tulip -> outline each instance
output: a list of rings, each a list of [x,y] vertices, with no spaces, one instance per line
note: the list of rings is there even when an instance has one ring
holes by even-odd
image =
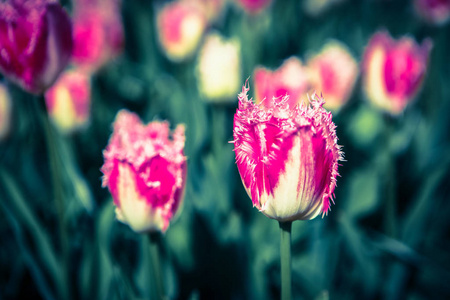
[[[53,83],[69,61],[73,46],[71,22],[67,14],[56,1],[46,0],[14,0],[0,3],[0,70],[4,75],[27,91],[36,94],[41,94]]]
[[[78,70],[70,70],[64,72],[58,79],[52,87],[47,90],[45,97],[47,109],[52,120],[62,132],[69,133],[81,127],[86,124],[89,118],[91,89],[90,84],[90,77],[85,73]]]
[[[299,103],[303,94],[307,93],[309,86],[309,82],[308,73],[306,68],[299,59],[295,57],[291,57],[284,62],[277,70],[272,71],[262,67],[257,67],[254,71],[253,79],[254,79],[256,103],[262,103],[268,107],[273,105],[274,98],[280,98],[289,95],[289,104],[292,108]]]
[[[307,63],[311,83],[313,91],[320,92],[327,100],[323,107],[331,110],[336,111],[347,102],[352,92],[358,73],[358,65],[356,61],[345,46],[337,41],[333,41],[326,44],[323,48],[320,53],[311,58]]]
[[[415,0],[414,5],[416,13],[422,18],[429,23],[434,25],[441,26],[447,23],[450,19],[450,0]]]
[[[159,13],[157,17],[158,37],[161,46],[168,58],[175,62],[180,62],[192,56],[199,44],[207,25],[206,18],[202,11],[195,5],[190,5],[184,2],[173,2],[166,5]]]
[[[73,33],[74,37],[74,47],[72,55],[72,61],[79,67],[91,72],[95,72],[109,61],[119,55],[122,50],[124,42],[124,36],[120,14],[120,2],[116,0],[108,1],[103,1],[97,0],[88,2],[79,0],[74,2]]]
[[[198,86],[201,94],[207,99],[211,101],[226,101],[233,100],[236,94],[239,90],[239,86],[241,81],[241,70],[240,45],[237,40],[227,40],[218,34],[214,33],[208,36],[200,52],[197,70]]]
[[[244,86],[238,97],[239,101],[239,106],[234,118],[234,142],[237,166],[244,186],[253,203],[264,215],[282,222],[313,219],[320,213],[324,214],[328,212],[336,184],[336,177],[338,173],[338,161],[342,159],[342,153],[338,144],[331,113],[325,111],[322,107],[324,103],[324,99],[314,95],[310,98],[312,107],[301,105],[293,107],[289,105],[288,97],[278,98],[270,109],[263,105],[254,103],[247,95],[249,88]]]
[[[432,44],[429,39],[424,40],[422,45],[418,45],[411,37],[403,37],[399,40],[395,40],[386,32],[377,32],[370,40],[364,54],[362,66],[364,90],[367,98],[376,106],[396,116],[403,111],[408,103],[416,96],[420,89],[427,69],[428,59]]]
[[[117,115],[114,124],[114,131],[103,154],[105,162],[101,169],[103,173],[103,187],[107,186],[112,195],[116,209],[116,215],[119,221],[129,225],[135,232],[165,232],[181,203],[184,191],[186,172],[186,158],[183,153],[185,137],[184,132],[184,125],[179,125],[171,134],[168,122],[152,122],[146,125],[142,124],[138,116],[125,110],[121,110]]]
[[[11,119],[12,107],[11,98],[8,91],[6,86],[2,83],[0,83],[0,141],[6,138],[10,131],[11,123]]]
[[[339,4],[340,3],[346,1],[344,0],[307,0],[303,2],[303,8],[306,13],[311,16],[316,17],[324,13],[329,10],[334,6]]]
[[[239,5],[249,14],[257,14],[263,11],[264,10],[271,4],[272,0],[236,0]]]
[[[226,5],[226,0],[179,0],[186,3],[196,5],[204,14],[209,22],[213,22],[214,21],[220,17],[224,11],[225,3]]]

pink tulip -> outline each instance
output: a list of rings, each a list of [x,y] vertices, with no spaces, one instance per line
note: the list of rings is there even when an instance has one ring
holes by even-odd
[[[364,88],[367,98],[376,106],[393,114],[397,114],[401,113],[409,102],[416,96],[419,91],[425,75],[427,67],[429,54],[433,43],[428,39],[423,41],[422,45],[418,45],[411,37],[403,37],[399,40],[395,40],[386,32],[377,32],[370,40],[364,54],[362,67]]]
[[[0,2],[0,70],[7,77],[29,92],[39,94],[53,84],[57,77],[67,64],[70,58],[73,44],[71,23],[67,14],[56,1],[48,0],[12,0],[5,2]]]
[[[437,25],[443,25],[447,23],[450,19],[450,0],[414,0],[414,6],[417,14],[421,17],[426,21],[432,24]]]
[[[105,162],[102,168],[103,175],[103,187],[107,186],[112,195],[116,209],[116,215],[119,221],[129,225],[136,232],[160,231],[165,232],[180,205],[183,197],[187,167],[186,158],[183,153],[185,139],[184,132],[184,125],[179,125],[171,134],[168,122],[152,122],[146,125],[142,124],[139,118],[136,114],[123,110],[117,114],[114,124],[114,131],[103,154]]]
[[[45,95],[46,103],[49,114],[52,120],[62,132],[69,133],[81,127],[86,124],[89,118],[91,97],[90,78],[87,74],[78,70],[69,70],[61,74],[61,75],[52,87],[48,89]]]
[[[236,0],[238,3],[247,13],[252,14],[257,14],[261,12],[265,9],[271,4],[272,0]]]
[[[324,214],[328,212],[336,184],[336,176],[338,176],[338,161],[342,159],[342,153],[338,144],[331,113],[325,111],[322,107],[324,100],[313,94],[311,101],[312,107],[300,105],[293,107],[288,104],[288,97],[278,98],[271,109],[253,102],[247,95],[249,88],[244,86],[242,92],[238,97],[239,101],[239,106],[234,118],[234,141],[237,166],[244,186],[254,205],[265,215],[281,222],[313,219],[320,213]]]
[[[321,93],[326,100],[324,107],[331,110],[336,111],[347,102],[352,92],[358,73],[358,65],[356,61],[343,44],[335,41],[326,44],[320,52],[309,60],[307,64],[313,91]]]
[[[302,96],[308,91],[309,85],[308,72],[299,59],[295,57],[291,57],[282,64],[277,70],[273,71],[260,67],[256,68],[253,73],[255,89],[255,95],[257,103],[262,103],[268,107],[272,105],[273,99],[289,95],[289,104],[292,108],[301,101]]]
[[[96,71],[109,61],[119,55],[122,50],[124,42],[124,36],[120,12],[120,2],[115,0],[107,1],[103,1],[97,0],[88,2],[79,0],[74,2],[74,47],[72,57],[73,62],[79,67],[92,72]]]
[[[192,56],[198,47],[207,25],[207,20],[203,11],[198,6],[189,4],[185,2],[172,2],[165,5],[158,14],[157,19],[159,41],[162,48],[169,59],[176,62],[182,61]]]
[[[11,126],[11,122],[12,106],[11,97],[5,84],[1,83],[0,84],[0,141],[1,141],[7,137],[10,131]]]

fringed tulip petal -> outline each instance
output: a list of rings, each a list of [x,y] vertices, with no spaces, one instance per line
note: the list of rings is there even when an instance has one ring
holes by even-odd
[[[338,161],[343,159],[335,132],[335,126],[331,119],[331,113],[325,111],[322,107],[324,103],[323,99],[315,95],[311,99],[311,107],[300,106],[290,107],[288,96],[274,99],[273,106],[268,108],[262,104],[255,104],[247,97],[248,87],[244,86],[242,92],[239,96],[239,106],[234,119],[234,141],[237,166],[244,186],[253,203],[262,213],[271,218],[281,221],[306,220],[314,218],[321,213],[326,214],[329,209],[338,174]]]
[[[123,110],[118,113],[114,126],[114,132],[104,153],[105,162],[102,168],[103,175],[103,185],[108,187],[112,195],[116,208],[117,218],[122,222],[128,224],[135,232],[159,231],[165,232],[182,201],[186,174],[186,158],[183,153],[184,143],[184,128],[181,124],[171,134],[168,122],[152,122],[146,125],[142,124],[139,118],[136,114]]]

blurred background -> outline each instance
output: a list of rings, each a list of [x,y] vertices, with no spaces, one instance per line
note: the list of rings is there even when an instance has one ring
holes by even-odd
[[[187,185],[183,206],[164,236],[162,251],[164,283],[169,297],[175,299],[277,299],[280,293],[279,230],[277,222],[266,217],[254,208],[242,185],[235,163],[233,148],[233,117],[238,105],[237,96],[247,78],[251,95],[258,100],[256,91],[267,90],[261,95],[283,95],[298,83],[298,96],[307,102],[307,94],[314,90],[327,98],[326,83],[320,91],[314,83],[313,60],[331,40],[339,44],[350,57],[331,59],[327,64],[340,63],[334,77],[349,77],[331,110],[346,160],[340,166],[335,202],[327,216],[309,221],[295,221],[292,230],[292,275],[294,299],[442,299],[450,297],[450,217],[449,187],[450,165],[450,64],[448,58],[450,52],[449,1],[377,0],[264,1],[234,0],[152,1],[148,0],[96,1],[88,8],[88,1],[61,1],[73,19],[75,44],[72,63],[46,95],[47,108],[59,133],[58,146],[63,166],[60,179],[65,198],[64,221],[67,227],[69,284],[61,283],[61,246],[45,136],[39,111],[39,100],[3,79],[1,88],[0,119],[0,299],[60,299],[60,285],[75,299],[150,299],[148,240],[116,220],[111,195],[101,184],[102,153],[112,132],[112,124],[117,112],[124,108],[137,113],[143,121],[168,120],[173,128],[180,123],[186,124]],[[393,75],[394,89],[401,90],[398,98],[387,93],[386,99],[403,103],[396,111],[373,101],[371,90],[384,90],[382,80],[371,82],[368,76],[387,76],[388,70],[373,73],[364,63],[370,39],[380,31],[393,41],[408,40],[406,49],[430,46],[422,58],[423,72],[407,88],[396,86],[412,67]],[[305,70],[279,75],[285,62],[293,56]],[[257,69],[272,75],[264,83],[256,82]],[[267,88],[272,83],[280,86]]]

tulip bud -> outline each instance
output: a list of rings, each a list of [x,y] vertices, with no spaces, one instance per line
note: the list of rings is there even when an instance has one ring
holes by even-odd
[[[56,1],[48,0],[14,0],[0,3],[0,70],[7,77],[29,92],[39,94],[53,84],[57,77],[69,61],[73,46],[71,22],[67,14]]]
[[[239,90],[239,86],[241,81],[241,70],[240,45],[237,40],[226,40],[218,34],[210,34],[206,39],[204,44],[200,52],[197,70],[198,84],[200,92],[209,100],[214,101],[226,101],[233,100],[236,94]]]
[[[93,72],[97,70],[120,53],[123,47],[124,37],[119,8],[120,2],[116,0],[110,1],[95,1],[87,2],[78,0],[74,2],[74,13],[73,22],[74,47],[72,57],[72,61],[78,66],[88,71]]]
[[[234,142],[237,166],[244,186],[254,205],[265,215],[280,222],[313,219],[320,213],[324,214],[328,212],[336,184],[336,176],[338,176],[338,161],[342,159],[342,153],[338,144],[331,113],[325,111],[322,107],[324,99],[314,95],[310,101],[312,107],[306,107],[302,104],[294,107],[289,106],[287,96],[283,98],[277,98],[272,107],[268,108],[263,105],[254,103],[247,95],[249,88],[244,86],[242,92],[238,97],[239,101],[239,106],[234,118]]]
[[[322,94],[326,100],[324,107],[330,110],[336,111],[348,101],[354,86],[358,73],[358,65],[356,61],[344,45],[336,41],[326,43],[321,52],[310,59],[307,64],[312,86],[312,90]]]
[[[52,120],[62,132],[69,133],[81,127],[86,124],[89,118],[91,89],[90,88],[90,79],[87,74],[76,70],[69,70],[61,74],[61,75],[55,83],[45,94],[47,109]]]
[[[136,114],[123,110],[117,114],[114,124],[114,131],[103,154],[105,162],[101,169],[103,173],[103,187],[107,186],[112,195],[116,209],[116,215],[119,221],[129,225],[135,232],[166,231],[172,218],[175,214],[183,198],[186,174],[186,158],[183,153],[185,139],[184,132],[184,125],[179,125],[171,134],[168,122],[152,122],[146,125],[142,124],[139,118]]]
[[[418,45],[411,37],[404,37],[399,40],[395,40],[386,32],[377,32],[370,40],[364,54],[362,70],[363,74],[363,81],[365,93],[368,99],[376,106],[393,114],[397,114],[401,113],[409,102],[416,96],[419,91],[425,75],[427,67],[429,54],[433,43],[428,39],[423,41],[422,45]]]
[[[450,0],[415,0],[414,5],[416,13],[422,18],[429,23],[434,25],[441,26],[447,23],[450,19]]]
[[[159,13],[157,17],[158,33],[159,41],[162,48],[165,52],[168,58],[176,62],[182,61],[191,56],[197,48],[207,25],[206,18],[201,10],[197,6],[188,4],[184,2],[173,2],[166,5]]]
[[[289,105],[293,107],[301,102],[301,97],[308,91],[309,83],[308,73],[306,68],[299,59],[295,57],[291,57],[284,62],[277,70],[273,71],[260,67],[256,68],[253,75],[254,79],[256,103],[262,103],[268,107],[272,106],[273,98],[283,97],[289,94]]]
[[[8,135],[10,131],[11,123],[11,115],[12,107],[11,98],[8,91],[6,86],[2,83],[0,83],[0,141],[6,138]]]

